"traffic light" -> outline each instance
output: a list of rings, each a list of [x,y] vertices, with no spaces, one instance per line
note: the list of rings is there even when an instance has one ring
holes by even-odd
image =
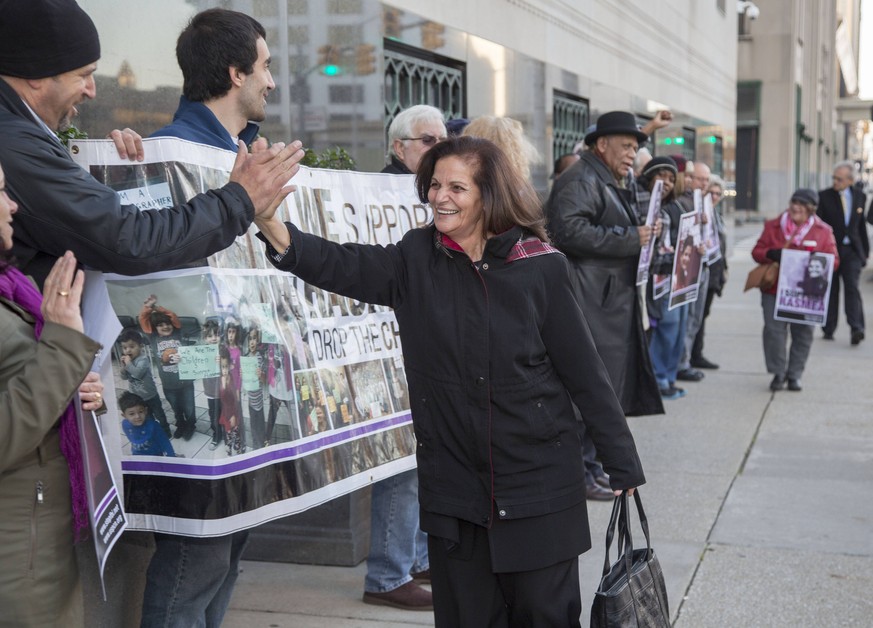
[[[318,64],[320,72],[326,76],[336,76],[342,73],[342,69],[339,63],[341,52],[339,47],[331,45],[325,45],[318,48],[319,57]]]
[[[359,75],[368,75],[375,72],[375,46],[370,44],[360,44],[355,49],[356,73]]]
[[[446,29],[443,25],[430,21],[425,21],[421,26],[422,47],[428,50],[434,50],[442,47],[446,44],[443,35]]]
[[[383,11],[383,23],[384,37],[394,39],[400,39],[402,29],[400,22],[401,11],[398,9],[385,7]]]

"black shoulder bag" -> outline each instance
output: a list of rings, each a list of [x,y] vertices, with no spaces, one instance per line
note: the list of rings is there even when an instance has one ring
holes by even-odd
[[[661,567],[650,545],[647,521],[637,488],[634,496],[642,530],[646,539],[646,548],[633,550],[627,491],[615,498],[613,509],[606,536],[606,550],[602,578],[591,609],[591,628],[670,628],[670,623],[666,588]],[[618,559],[610,566],[609,555],[616,528],[618,528]]]

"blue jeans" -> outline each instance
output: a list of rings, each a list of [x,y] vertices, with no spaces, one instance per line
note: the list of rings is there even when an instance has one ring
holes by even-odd
[[[687,305],[683,305],[670,311],[665,307],[657,326],[652,329],[649,347],[654,372],[659,388],[665,389],[675,382],[680,360],[685,346],[686,329],[689,309]]]
[[[239,561],[248,540],[249,530],[219,537],[199,538],[155,533],[156,549],[148,568],[144,595],[141,628],[219,628],[229,603],[239,571]]]
[[[419,528],[418,480],[416,468],[375,483],[372,488],[371,523],[371,539],[364,588],[366,592],[377,593],[391,591],[412,580],[410,573],[416,573],[429,569],[427,537]]]

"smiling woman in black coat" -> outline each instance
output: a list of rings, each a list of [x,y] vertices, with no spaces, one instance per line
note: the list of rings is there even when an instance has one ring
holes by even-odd
[[[631,433],[572,290],[566,258],[547,243],[541,210],[532,187],[512,175],[506,156],[488,140],[465,137],[440,142],[425,155],[417,173],[416,189],[434,210],[434,224],[408,232],[398,245],[380,246],[331,243],[273,218],[259,221],[272,263],[312,284],[359,300],[393,307],[400,327],[416,437],[422,529],[428,533],[436,626],[578,626],[581,609],[577,556],[590,548],[584,474],[572,403],[578,406],[616,491],[634,488],[645,481]]]

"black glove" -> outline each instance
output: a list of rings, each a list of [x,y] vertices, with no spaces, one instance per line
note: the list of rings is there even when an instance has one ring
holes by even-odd
[[[781,262],[782,249],[769,249],[766,253],[766,257],[771,260],[778,263]]]

